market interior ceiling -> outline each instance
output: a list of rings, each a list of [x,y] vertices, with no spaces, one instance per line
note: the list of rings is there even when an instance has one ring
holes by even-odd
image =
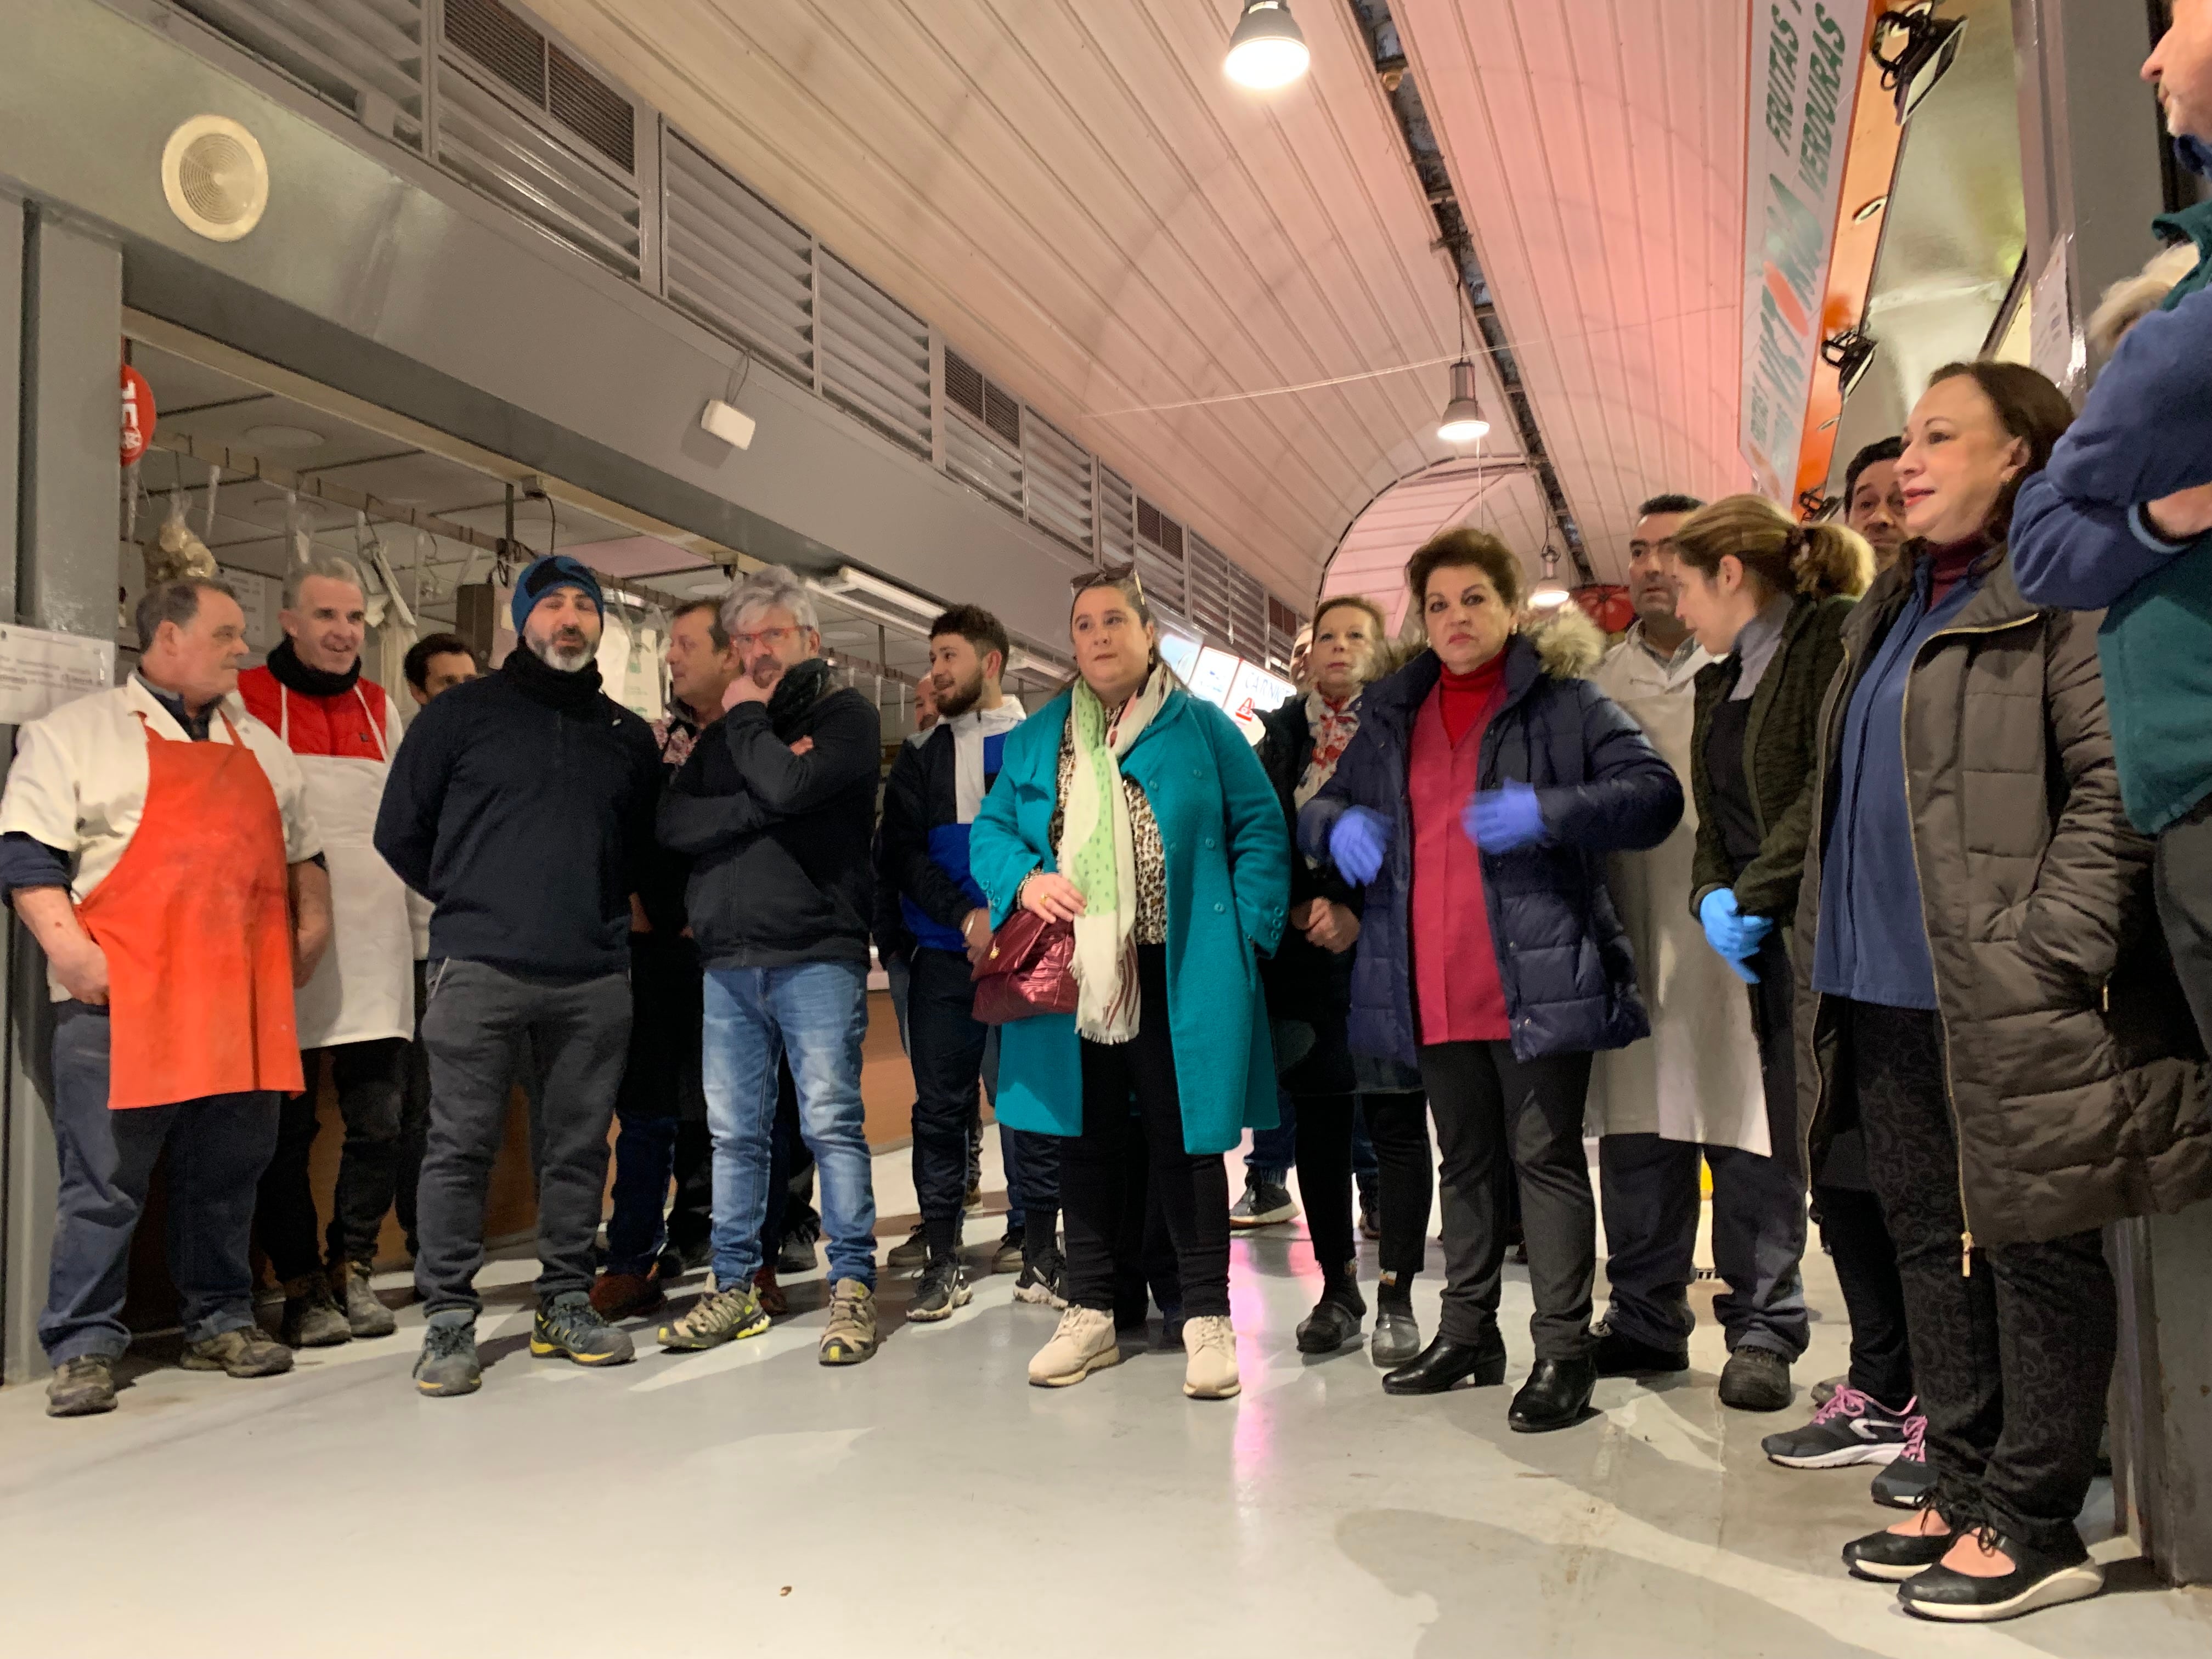
[[[532,10],[897,298],[937,323],[951,345],[1032,403],[1284,594],[1311,594],[1349,526],[1395,483],[1463,457],[1434,435],[1460,334],[1457,283],[1352,0],[1295,0],[1312,72],[1272,95],[1237,88],[1221,71],[1237,0],[965,0],[955,5],[897,0],[532,0]],[[1721,491],[1744,480],[1735,451],[1745,29],[1742,0],[1361,0],[1361,11],[1395,19],[1568,497],[1601,576],[1618,575],[1634,502],[1662,488]],[[1550,525],[1534,482],[1508,466],[1472,510],[1534,565]],[[1484,375],[1492,464],[1517,459],[1495,379]],[[1417,363],[1427,366],[1295,392],[1277,390]]]
[[[312,493],[318,484],[495,538],[505,533],[507,478],[408,441],[397,422],[384,428],[335,413],[330,400],[305,387],[293,396],[143,339],[131,342],[131,363],[149,382],[158,414],[154,447],[124,477],[138,492],[134,522],[125,501],[128,540],[143,545],[176,504],[223,568],[280,579],[290,562],[287,523],[306,529],[318,546],[362,562],[368,546],[380,545],[407,605],[430,626],[453,626],[457,586],[490,578],[494,555],[471,542],[414,528],[389,511],[366,514]],[[726,553],[677,544],[648,522],[627,520],[556,499],[557,491],[520,498],[513,509],[519,556],[557,550],[577,554],[600,574],[660,601],[721,595],[732,580]],[[885,708],[905,707],[908,684],[928,668],[925,624],[884,623],[828,595],[817,596],[825,648],[868,682],[874,665],[892,671],[875,689]],[[126,610],[140,591],[141,561],[125,547],[119,596]],[[1035,691],[1052,682],[1030,672],[1015,678],[1018,689]],[[216,477],[210,521],[210,469]]]

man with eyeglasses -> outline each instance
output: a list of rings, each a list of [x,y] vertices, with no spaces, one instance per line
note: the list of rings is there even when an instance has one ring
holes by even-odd
[[[685,906],[705,972],[702,1070],[714,1158],[713,1246],[716,1291],[659,1330],[665,1347],[698,1351],[760,1333],[769,1322],[754,1284],[769,1193],[779,1052],[788,1058],[798,1092],[801,1133],[817,1160],[832,1302],[818,1356],[826,1366],[865,1362],[876,1350],[874,1197],[860,1085],[873,882],[871,864],[881,736],[878,710],[866,696],[834,684],[810,593],[789,569],[770,566],[753,574],[725,599],[721,617],[743,669],[724,696],[727,714],[702,737],[660,805],[661,843],[693,860]]]

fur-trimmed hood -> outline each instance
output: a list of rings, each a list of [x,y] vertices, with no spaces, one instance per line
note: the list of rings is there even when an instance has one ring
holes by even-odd
[[[1603,632],[1580,606],[1570,601],[1549,611],[1533,612],[1519,630],[1535,647],[1545,672],[1561,679],[1587,679],[1602,659],[1608,643]]]

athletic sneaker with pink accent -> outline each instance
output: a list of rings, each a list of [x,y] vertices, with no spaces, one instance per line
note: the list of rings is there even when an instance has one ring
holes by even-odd
[[[1909,1441],[1917,1442],[1916,1401],[1907,1402],[1902,1410],[1893,1410],[1847,1384],[1839,1387],[1805,1427],[1765,1437],[1761,1447],[1771,1461],[1787,1468],[1807,1469],[1887,1464],[1905,1454]]]

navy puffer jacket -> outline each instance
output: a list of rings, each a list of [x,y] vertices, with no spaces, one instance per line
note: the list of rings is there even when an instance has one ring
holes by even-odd
[[[1508,641],[1504,700],[1482,738],[1478,787],[1486,791],[1522,781],[1537,789],[1547,836],[1540,845],[1482,857],[1484,886],[1516,1059],[1618,1048],[1650,1035],[1629,942],[1604,881],[1607,854],[1654,847],[1672,831],[1684,811],[1680,783],[1635,721],[1583,678],[1602,651],[1602,636],[1580,611],[1567,609]],[[1298,843],[1311,856],[1326,858],[1330,831],[1344,811],[1355,805],[1382,813],[1395,826],[1389,853],[1367,897],[1352,976],[1349,1042],[1354,1052],[1417,1064],[1408,917],[1414,839],[1407,787],[1413,723],[1442,672],[1435,653],[1425,651],[1400,672],[1370,686],[1363,696],[1361,724],[1331,781],[1299,814]]]

